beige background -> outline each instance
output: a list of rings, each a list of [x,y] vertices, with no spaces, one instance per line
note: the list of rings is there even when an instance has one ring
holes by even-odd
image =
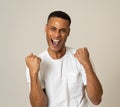
[[[71,33],[67,42],[67,45],[76,48],[87,46],[91,54],[91,56],[94,62],[96,72],[103,86],[104,91],[103,100],[101,104],[97,107],[120,107],[120,82],[119,84],[120,78],[120,36],[120,0],[0,0],[0,107],[30,107],[28,96],[29,94],[28,89],[28,85],[26,81],[25,72],[25,62],[24,60],[25,56],[31,52],[37,54],[44,50],[47,46],[45,38],[44,27],[46,23],[46,19],[49,13],[54,10],[61,10],[65,11],[71,15],[72,21],[71,29]]]

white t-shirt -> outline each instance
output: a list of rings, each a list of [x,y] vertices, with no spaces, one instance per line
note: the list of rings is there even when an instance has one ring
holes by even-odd
[[[88,84],[87,83],[85,71],[83,67],[74,56],[76,50],[69,47],[66,47],[66,53],[62,58],[58,59],[52,59],[49,54],[47,50],[46,50],[38,56],[41,58],[41,59],[39,76],[41,84],[41,87],[46,90],[46,92],[48,99],[48,107],[88,107],[87,99],[85,95],[85,93],[84,86]],[[29,71],[27,68],[26,73],[27,79],[30,84],[30,80]]]

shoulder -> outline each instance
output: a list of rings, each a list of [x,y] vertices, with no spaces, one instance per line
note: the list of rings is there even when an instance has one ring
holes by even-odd
[[[71,62],[76,63],[76,59],[74,55],[76,53],[76,49],[71,47],[66,47],[66,56],[65,54],[66,59],[71,60]]]
[[[76,53],[76,49],[71,47],[66,47],[66,52],[72,55],[74,55]]]
[[[39,58],[44,59],[48,56],[47,51],[47,49],[45,50],[39,54],[38,55]]]
[[[77,49],[69,47],[65,48],[67,49],[66,53],[68,54],[66,55],[69,59],[70,61],[70,58],[72,62],[73,60],[74,64],[76,64],[79,68],[81,65],[77,59],[74,55],[76,53]]]

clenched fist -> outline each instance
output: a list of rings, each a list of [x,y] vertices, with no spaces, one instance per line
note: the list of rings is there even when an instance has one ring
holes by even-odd
[[[88,52],[87,48],[81,48],[77,50],[74,56],[78,59],[78,60],[83,66],[87,64],[90,64],[89,56],[89,52]]]
[[[35,55],[34,56],[32,52],[30,55],[29,55],[25,58],[26,64],[28,67],[31,75],[37,74],[39,72],[41,59]]]

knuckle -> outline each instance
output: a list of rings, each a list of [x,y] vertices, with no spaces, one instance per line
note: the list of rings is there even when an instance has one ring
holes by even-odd
[[[25,61],[26,61],[30,58],[29,57],[30,56],[25,57]]]

